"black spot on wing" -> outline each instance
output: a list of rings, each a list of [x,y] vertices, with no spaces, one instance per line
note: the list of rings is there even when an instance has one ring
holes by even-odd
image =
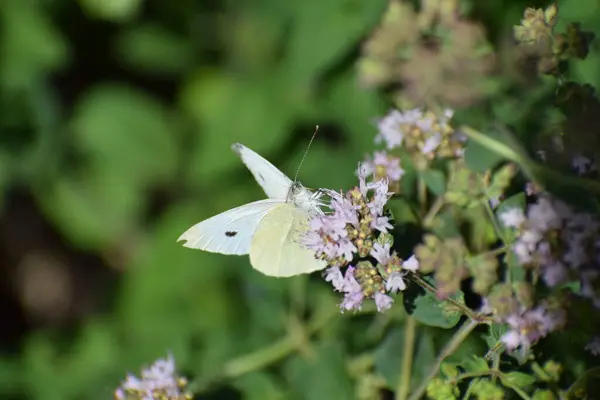
[[[239,233],[235,231],[226,231],[225,234],[228,237],[233,237],[237,235]]]
[[[259,177],[259,179],[262,181],[260,182],[265,182],[265,180],[262,174],[260,173],[258,173]]]

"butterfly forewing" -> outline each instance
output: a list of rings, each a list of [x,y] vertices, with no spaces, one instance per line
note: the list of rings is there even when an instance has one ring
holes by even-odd
[[[263,189],[268,198],[285,200],[292,185],[293,181],[268,161],[244,145],[237,143],[231,147],[236,152],[253,175],[255,179]]]
[[[272,209],[280,205],[282,201],[267,199],[250,203],[224,212],[201,222],[193,226],[181,235],[178,240],[185,240],[184,246],[190,248],[230,255],[241,255],[249,253],[254,234],[263,217]]]

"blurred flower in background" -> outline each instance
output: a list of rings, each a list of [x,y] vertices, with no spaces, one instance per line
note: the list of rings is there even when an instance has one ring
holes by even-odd
[[[160,359],[156,361],[149,367],[141,371],[141,379],[133,375],[128,375],[126,380],[122,384],[115,392],[114,396],[115,400],[152,400],[156,399],[173,400],[189,400],[193,398],[191,394],[183,392],[187,383],[186,379],[175,375],[176,367],[174,357],[170,355],[165,359]]]

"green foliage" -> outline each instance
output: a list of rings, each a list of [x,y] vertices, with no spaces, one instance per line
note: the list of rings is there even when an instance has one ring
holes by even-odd
[[[521,232],[501,225],[499,216],[512,208],[527,209],[526,183],[532,183],[592,212],[598,212],[598,174],[574,177],[570,165],[575,154],[600,155],[599,102],[593,87],[600,87],[600,56],[591,39],[600,32],[595,0],[563,0],[555,7],[525,13],[523,1],[400,2],[345,0],[290,2],[259,0],[236,2],[109,0],[4,0],[0,5],[0,252],[3,263],[2,307],[7,327],[0,358],[0,397],[38,400],[107,399],[127,376],[170,354],[196,397],[224,398],[233,390],[244,399],[380,399],[393,392],[398,399],[507,398],[555,399],[584,397],[597,392],[598,370],[584,348],[600,328],[591,306],[578,306],[585,289],[574,277],[549,295],[539,270],[521,264],[510,248]],[[248,258],[191,251],[175,241],[193,223],[264,196],[230,146],[243,142],[294,178],[316,124],[320,128],[299,171],[299,180],[309,187],[347,190],[357,185],[357,164],[385,147],[375,143],[377,121],[393,107],[405,111],[419,106],[437,118],[449,106],[456,116],[434,120],[439,146],[427,155],[417,128],[404,138],[404,148],[385,150],[400,161],[404,176],[389,186],[394,195],[387,205],[395,226],[385,238],[393,238],[395,271],[408,288],[394,295],[393,309],[379,314],[370,298],[359,312],[338,313],[342,295],[318,276],[271,279],[251,269]],[[502,340],[513,328],[500,318],[542,301],[570,308],[568,332],[543,339],[535,358],[527,351],[509,352]],[[401,265],[414,253],[421,264],[417,273]],[[364,267],[367,282],[379,272]],[[480,310],[482,297],[494,311]]]
[[[437,170],[429,169],[431,170],[422,171],[420,174],[421,179],[424,181],[428,188],[431,192],[438,196],[443,194],[445,192],[446,180],[444,175],[442,171]]]
[[[297,356],[289,360],[284,367],[284,373],[290,383],[292,392],[292,398],[300,398],[310,400],[317,400],[334,398],[347,399],[352,399],[352,389],[351,382],[345,368],[345,360],[346,356],[341,343],[330,343],[324,342],[312,349],[312,354],[308,354],[304,357]]]
[[[398,387],[399,381],[402,374],[402,358],[408,350],[405,346],[405,333],[403,329],[395,329],[389,332],[374,351],[375,363],[375,369],[377,373],[385,378],[388,388],[392,390]],[[425,327],[417,329],[417,339],[414,345],[413,352],[414,350],[413,358],[415,362],[412,367],[411,375],[410,386],[414,387],[423,380],[435,361],[435,348],[430,332]]]
[[[460,310],[452,303],[447,300],[440,301],[436,294],[424,290],[417,294],[408,290],[405,294],[405,305],[413,317],[418,321],[425,325],[448,329],[454,327],[458,322],[462,314]],[[464,295],[461,290],[449,297],[459,303],[464,303]],[[428,283],[433,283],[433,279],[425,278]]]

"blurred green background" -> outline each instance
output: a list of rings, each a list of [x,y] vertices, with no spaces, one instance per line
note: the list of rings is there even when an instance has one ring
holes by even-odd
[[[174,240],[193,223],[230,208],[263,197],[263,193],[229,147],[234,142],[244,143],[293,176],[317,123],[321,128],[299,175],[307,187],[351,188],[357,162],[374,149],[375,120],[391,106],[385,92],[360,86],[355,65],[363,42],[380,22],[387,0],[305,0],[299,3],[276,0],[215,1],[107,0],[1,0],[0,5],[0,249],[1,270],[0,389],[1,399],[108,399],[125,375],[172,351],[181,372],[193,381],[207,379],[230,360],[265,348],[283,338],[301,336],[304,317],[325,319],[314,340],[268,356],[277,361],[218,386],[200,398],[278,399],[282,398],[337,399],[355,398],[355,355],[379,345],[374,368],[392,382],[400,374],[401,332],[386,329],[404,318],[400,305],[386,315],[340,316],[336,306],[340,299],[319,276],[277,280],[264,277],[250,269],[247,257],[229,257],[185,249]],[[460,2],[485,26],[493,45],[507,39],[526,6],[547,6],[546,2],[488,0],[484,2]],[[600,25],[600,14],[595,0],[560,1],[561,17],[580,21],[588,28]],[[579,81],[600,84],[600,58],[597,52],[574,68]],[[434,358],[439,338],[423,327],[417,351],[424,366]],[[423,371],[415,370],[415,383]]]

